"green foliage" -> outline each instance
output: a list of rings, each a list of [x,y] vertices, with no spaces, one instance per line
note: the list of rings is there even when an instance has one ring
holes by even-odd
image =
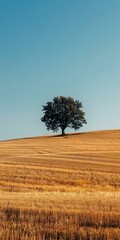
[[[79,100],[75,100],[71,97],[68,97],[60,96],[58,97],[54,97],[52,102],[47,102],[45,106],[44,104],[42,111],[44,112],[44,116],[41,119],[42,122],[44,122],[47,128],[47,130],[53,130],[54,132],[58,131],[59,127],[62,131],[62,135],[66,134],[65,133],[65,130],[67,127],[72,128],[76,130],[83,126],[83,124],[85,124],[87,123],[85,117],[85,112],[82,111],[83,105],[82,107],[82,102],[77,101]]]

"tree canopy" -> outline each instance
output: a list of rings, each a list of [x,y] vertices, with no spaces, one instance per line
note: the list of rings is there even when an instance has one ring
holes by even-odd
[[[44,104],[42,111],[44,112],[44,116],[41,119],[42,122],[44,122],[47,128],[47,130],[52,130],[55,132],[59,130],[59,127],[62,131],[62,135],[66,134],[65,133],[65,130],[67,127],[72,128],[76,130],[83,126],[83,124],[85,124],[87,123],[85,117],[85,112],[83,112],[82,107],[83,109],[82,102],[75,100],[71,97],[57,96],[58,97],[54,97],[52,102],[47,102],[45,106]]]

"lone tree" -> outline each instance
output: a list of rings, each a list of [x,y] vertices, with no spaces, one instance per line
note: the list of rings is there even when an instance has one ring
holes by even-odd
[[[85,117],[85,112],[82,111],[83,105],[82,107],[82,102],[80,102],[77,100],[75,100],[71,97],[57,96],[59,97],[54,97],[52,102],[47,102],[45,106],[44,104],[42,111],[44,112],[44,116],[41,119],[42,122],[44,122],[47,128],[47,130],[53,130],[54,132],[58,131],[59,127],[62,131],[62,135],[66,134],[65,133],[65,129],[68,128],[66,127],[73,128],[76,130],[83,126],[83,124],[85,124],[87,123]]]

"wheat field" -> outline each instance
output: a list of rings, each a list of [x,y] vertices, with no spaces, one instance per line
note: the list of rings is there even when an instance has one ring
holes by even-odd
[[[120,130],[110,130],[108,131],[99,131],[66,135],[62,136],[55,135],[51,136],[20,139],[5,141],[0,141],[0,240],[81,240],[120,240]]]

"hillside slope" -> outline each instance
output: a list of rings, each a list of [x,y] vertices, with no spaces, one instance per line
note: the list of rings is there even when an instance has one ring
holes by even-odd
[[[77,179],[85,179],[89,181],[91,176],[95,173],[101,174],[101,181],[104,182],[104,173],[109,173],[108,177],[110,180],[109,184],[111,187],[111,173],[114,179],[114,184],[119,185],[120,177],[119,179],[120,167],[120,130],[112,130],[108,131],[100,131],[77,134],[73,134],[67,135],[63,137],[59,136],[39,137],[26,139],[22,139],[9,141],[0,142],[0,172],[5,175],[1,180],[1,186],[2,190],[5,186],[8,188],[8,184],[5,182],[10,180],[10,186],[17,184],[19,177],[19,182],[21,182],[26,189],[27,185],[27,181],[33,185],[33,181],[29,179],[34,179],[34,175],[36,174],[38,178],[38,182],[40,181],[39,177],[45,170],[44,179],[48,170],[50,178],[50,172],[56,172],[72,173],[77,172],[78,176]],[[16,167],[21,169],[22,175],[25,174],[26,181],[23,181],[22,176],[18,174],[18,178],[15,173],[14,177],[14,171]],[[30,175],[27,180],[26,168],[34,171],[32,175],[30,171]],[[80,171],[87,171],[90,173],[85,176],[81,177],[84,174],[80,175]],[[12,181],[10,179],[12,174]],[[62,182],[64,178],[62,175]],[[2,182],[4,178],[4,184]],[[7,174],[5,176],[6,170]],[[49,178],[49,183],[51,180]]]
[[[71,239],[80,239],[85,240],[89,236],[93,239],[120,239],[120,207],[119,203],[120,197],[120,130],[112,130],[108,131],[98,131],[85,133],[69,134],[63,137],[59,136],[38,137],[14,140],[4,141],[0,141],[0,225],[1,233],[0,240],[17,239],[19,235],[21,239],[28,240],[47,239],[62,239],[68,239],[67,236]],[[38,239],[37,236],[43,236]]]

